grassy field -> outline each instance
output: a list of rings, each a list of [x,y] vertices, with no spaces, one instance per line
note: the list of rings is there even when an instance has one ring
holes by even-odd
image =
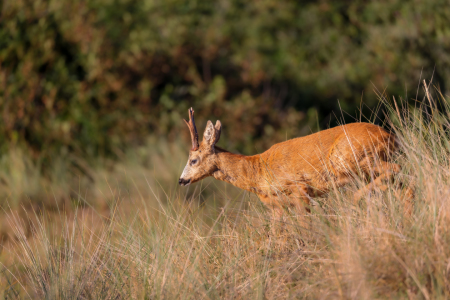
[[[177,187],[177,179],[184,165],[189,145],[169,144],[163,141],[149,140],[147,145],[123,155],[122,164],[102,162],[101,167],[79,164],[80,174],[68,174],[64,160],[54,171],[53,180],[43,179],[37,166],[25,159],[26,155],[17,150],[2,158],[2,212],[1,292],[2,298],[85,299],[279,299],[292,298],[325,299],[450,299],[450,190],[449,186],[450,120],[443,97],[428,98],[427,105],[414,108],[391,104],[385,111],[404,148],[395,159],[404,167],[385,192],[374,190],[356,205],[350,200],[357,189],[372,179],[365,178],[316,200],[309,215],[290,211],[283,220],[274,219],[254,196],[217,181],[207,179],[188,188]],[[405,188],[412,182],[415,188],[412,211],[405,209]]]

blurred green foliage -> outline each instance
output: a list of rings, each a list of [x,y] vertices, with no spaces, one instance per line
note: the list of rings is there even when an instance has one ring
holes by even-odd
[[[187,110],[191,105],[195,108],[199,131],[203,130],[206,119],[220,119],[224,125],[222,146],[249,153],[261,151],[275,142],[310,132],[311,128],[326,127],[339,107],[355,116],[362,100],[371,107],[376,103],[375,87],[390,94],[415,98],[420,78],[431,78],[445,94],[450,78],[450,7],[447,1],[434,0],[424,1],[415,0],[353,1],[338,0],[308,1],[267,0],[258,1],[222,0],[217,1],[141,0],[3,0],[1,5],[0,26],[0,144],[4,151],[13,143],[30,149],[34,156],[49,160],[56,155],[70,153],[87,158],[113,156],[128,146],[141,143],[151,134],[172,140],[183,136],[189,149],[189,134],[180,118],[187,118]]]

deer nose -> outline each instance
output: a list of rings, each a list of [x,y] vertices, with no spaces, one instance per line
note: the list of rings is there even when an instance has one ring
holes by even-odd
[[[179,181],[179,185],[184,186],[189,185],[191,181],[191,179],[187,180],[180,178]]]

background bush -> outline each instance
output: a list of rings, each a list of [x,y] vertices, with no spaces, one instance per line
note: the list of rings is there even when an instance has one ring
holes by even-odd
[[[4,152],[13,144],[29,149],[34,157],[46,162],[58,155],[73,154],[87,159],[102,156],[112,156],[131,145],[141,144],[149,135],[165,136],[170,142],[182,134],[188,142],[188,133],[181,119],[187,117],[187,107],[195,106],[199,130],[202,131],[207,118],[223,120],[224,130],[222,145],[248,154],[263,150],[275,142],[306,133],[335,121],[334,114],[340,115],[339,108],[355,116],[362,100],[371,108],[377,102],[373,89],[415,100],[420,77],[429,78],[445,93],[450,80],[450,9],[446,1],[343,1],[267,1],[91,0],[4,0],[1,5],[0,28],[0,145]]]

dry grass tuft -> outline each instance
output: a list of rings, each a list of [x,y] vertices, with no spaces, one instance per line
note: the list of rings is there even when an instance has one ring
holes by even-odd
[[[4,213],[12,235],[4,244],[2,255],[2,292],[4,298],[93,299],[234,299],[275,299],[295,298],[318,299],[388,299],[393,298],[426,299],[450,298],[450,228],[449,109],[436,109],[430,96],[430,106],[413,109],[387,105],[392,127],[396,132],[403,149],[397,158],[403,169],[387,191],[372,191],[355,207],[350,199],[362,181],[335,191],[317,201],[310,214],[299,216],[294,211],[282,221],[274,220],[254,197],[209,180],[193,192],[181,190],[165,183],[176,178],[183,165],[177,162],[167,167],[161,162],[167,162],[178,147],[160,152],[150,164],[156,168],[150,171],[138,163],[130,163],[104,173],[96,173],[104,181],[97,180],[95,193],[78,194],[76,203],[85,203],[72,211],[62,210],[55,214],[29,210],[25,214],[11,210]],[[405,207],[406,191],[411,182],[414,186],[414,196],[410,207]],[[104,204],[88,205],[90,197],[103,199]]]

